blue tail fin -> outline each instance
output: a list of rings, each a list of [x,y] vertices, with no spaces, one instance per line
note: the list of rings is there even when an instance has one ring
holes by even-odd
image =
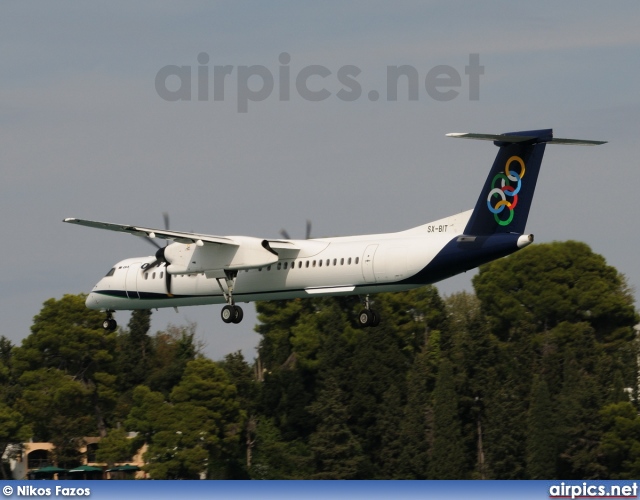
[[[553,140],[552,129],[516,132],[498,135],[478,134],[449,134],[449,136],[490,140],[500,148],[472,214],[464,231],[467,235],[489,235],[499,233],[524,233],[527,220],[546,144]]]
[[[546,144],[583,145],[592,146],[606,143],[606,141],[554,138],[551,129],[514,132],[499,135],[487,134],[461,133],[446,134],[451,137],[490,140],[500,148],[482,191],[463,234],[480,236],[504,233],[524,234],[524,232]]]
[[[488,136],[500,149],[485,183],[464,233],[475,235],[486,235],[498,233],[514,233],[523,234],[527,221],[546,144],[554,136],[551,129],[520,132],[512,132],[498,136]]]

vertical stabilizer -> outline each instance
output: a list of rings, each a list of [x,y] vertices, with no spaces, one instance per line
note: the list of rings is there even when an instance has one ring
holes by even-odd
[[[451,137],[490,140],[499,147],[499,151],[468,223],[464,231],[466,235],[489,235],[503,233],[524,233],[546,144],[589,145],[603,144],[607,141],[599,141],[553,138],[553,133],[551,129],[514,132],[499,135],[487,134],[463,133],[446,134]]]

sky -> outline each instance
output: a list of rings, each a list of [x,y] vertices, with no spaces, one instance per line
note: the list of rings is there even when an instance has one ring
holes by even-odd
[[[0,333],[18,344],[29,334],[32,320],[47,299],[86,292],[120,259],[154,254],[153,248],[140,238],[61,223],[66,216],[150,227],[162,227],[162,212],[170,213],[171,229],[217,235],[248,235],[275,239],[283,227],[294,237],[304,237],[306,219],[311,220],[313,237],[399,231],[473,208],[497,150],[490,142],[464,141],[444,137],[449,132],[499,133],[552,127],[556,136],[610,141],[599,147],[547,146],[527,227],[539,242],[582,240],[624,274],[635,291],[640,287],[637,144],[640,130],[640,3],[620,0],[615,7],[591,0],[558,2],[365,1],[294,2],[290,1],[164,1],[58,2],[6,0],[0,6],[0,216],[3,238],[0,265]],[[220,319],[220,305],[154,311],[151,331],[195,321],[205,354],[215,360],[240,349],[250,361],[259,342],[254,305],[247,303],[241,325],[225,325]],[[471,289],[471,272],[437,284],[443,295]],[[397,79],[397,96],[388,76],[401,67],[412,74]],[[125,326],[130,314],[120,311],[115,318]]]

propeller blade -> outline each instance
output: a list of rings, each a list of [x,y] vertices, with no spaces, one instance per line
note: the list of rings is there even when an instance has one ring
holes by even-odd
[[[311,235],[311,220],[307,219],[306,222],[306,235],[305,239],[309,239]]]
[[[163,247],[157,243],[157,242],[152,239],[148,238],[145,239],[151,244],[158,249],[160,249]]]
[[[285,229],[281,229],[280,234],[284,239],[291,239],[288,233]]]
[[[169,230],[170,226],[169,221],[169,215],[167,212],[163,212],[163,214],[164,226],[165,230]]]
[[[143,273],[146,272],[156,266],[159,265],[160,261],[156,259],[156,260],[149,264],[145,265],[144,264],[141,266],[141,270]]]

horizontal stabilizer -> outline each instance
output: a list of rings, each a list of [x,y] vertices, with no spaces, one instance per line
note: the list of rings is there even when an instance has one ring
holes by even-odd
[[[489,134],[467,133],[450,133],[445,135],[448,137],[463,138],[481,140],[496,141],[514,143],[529,141],[536,139],[536,136],[528,136],[524,135],[514,136],[508,136],[501,134]]]
[[[542,143],[572,145],[586,145],[591,146],[604,144],[608,141],[600,141],[573,139],[557,138],[550,136],[531,135],[525,132],[516,134],[490,134],[468,133],[452,133],[446,134],[447,137],[462,138],[481,140],[494,141],[499,145],[504,144],[525,142],[529,141],[535,143]]]

